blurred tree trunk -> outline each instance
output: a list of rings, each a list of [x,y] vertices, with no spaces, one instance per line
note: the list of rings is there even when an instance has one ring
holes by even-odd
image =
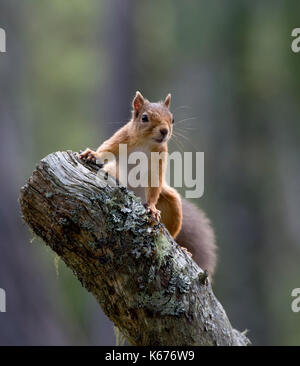
[[[220,46],[221,52],[212,74],[223,67],[231,76],[230,93],[228,93],[228,85],[219,84],[214,98],[222,100],[212,119],[214,120],[214,146],[216,158],[213,165],[212,184],[212,191],[217,192],[219,202],[215,203],[217,208],[215,215],[220,226],[219,234],[222,239],[219,243],[220,247],[220,278],[226,277],[226,283],[230,283],[230,289],[223,287],[224,292],[222,297],[226,303],[230,303],[229,315],[242,327],[251,324],[251,330],[255,335],[255,344],[268,344],[270,315],[264,292],[264,280],[268,258],[267,242],[264,237],[264,195],[266,162],[259,152],[268,152],[270,141],[267,133],[264,137],[263,146],[259,146],[265,131],[257,120],[259,111],[254,118],[253,112],[256,108],[252,100],[243,94],[243,80],[241,72],[245,66],[243,57],[237,57],[243,53],[245,38],[232,36],[233,28],[240,22],[239,34],[246,33],[250,10],[250,4],[241,4],[233,9],[228,10],[228,27],[223,30],[224,37]],[[253,157],[257,154],[255,165],[253,163]],[[227,270],[229,264],[232,269],[229,273]],[[246,313],[244,309],[252,309]]]
[[[28,50],[22,47],[22,35],[24,24],[24,11],[22,2],[9,0],[2,0],[0,6],[0,25],[5,29],[7,37],[7,53],[2,53],[0,57],[0,77],[1,81],[0,98],[0,109],[1,113],[0,128],[1,143],[0,148],[1,193],[0,200],[0,287],[6,291],[6,313],[1,314],[0,339],[0,345],[63,345],[71,342],[63,318],[59,315],[54,303],[55,296],[44,277],[42,268],[36,261],[36,253],[30,245],[27,233],[22,226],[17,203],[18,193],[21,179],[22,165],[24,153],[22,150],[23,140],[28,138],[20,131],[25,131],[30,136],[30,129],[26,122],[26,117],[22,108],[22,76],[25,72],[25,60]]]
[[[135,21],[134,16],[136,0],[113,0],[108,3],[108,14],[105,32],[105,49],[107,52],[109,61],[108,66],[109,82],[105,86],[104,90],[101,91],[103,104],[98,117],[98,121],[105,121],[106,133],[110,136],[126,122],[129,121],[131,100],[134,94],[135,79],[134,68],[134,63],[136,58],[134,25]]]

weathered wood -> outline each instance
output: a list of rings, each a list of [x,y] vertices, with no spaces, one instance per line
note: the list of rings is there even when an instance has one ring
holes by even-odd
[[[172,238],[161,224],[155,222],[149,217],[140,201],[125,188],[104,186],[104,181],[97,176],[97,167],[82,162],[77,154],[69,151],[50,154],[42,160],[21,191],[20,202],[23,218],[35,233],[60,256],[81,282],[84,287],[93,294],[106,314],[120,330],[132,345],[248,345],[249,341],[243,334],[233,329],[221,305],[215,297],[210,285],[203,272]]]

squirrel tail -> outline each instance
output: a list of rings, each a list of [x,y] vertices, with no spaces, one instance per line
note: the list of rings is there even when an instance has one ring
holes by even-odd
[[[176,242],[181,246],[185,247],[192,255],[192,259],[199,265],[202,270],[207,270],[211,279],[214,272],[217,258],[216,253],[215,235],[210,223],[210,221],[202,210],[190,202],[182,198],[182,210],[183,214],[181,230],[176,238]]]

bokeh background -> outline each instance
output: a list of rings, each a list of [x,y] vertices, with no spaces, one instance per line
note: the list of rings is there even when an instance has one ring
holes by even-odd
[[[300,55],[291,51],[291,30],[299,26],[300,1],[275,1],[125,0],[26,0],[0,0],[0,27],[5,29],[7,37],[7,53],[0,53],[0,287],[7,292],[7,313],[0,313],[0,345],[115,345],[113,325],[104,315],[91,295],[84,290],[69,270],[31,234],[22,222],[17,200],[20,188],[41,158],[54,151],[71,149],[77,151],[87,146],[95,148],[129,119],[131,99],[137,89],[152,101],[164,98],[168,92],[172,92],[172,109],[175,115],[178,139],[171,142],[171,150],[188,151],[205,151],[205,195],[195,202],[208,212],[216,232],[219,248],[219,262],[214,284],[214,292],[225,308],[233,326],[240,330],[249,329],[249,337],[255,345],[300,345],[300,315],[291,311],[291,289],[300,286],[300,187],[299,155],[300,151]]]

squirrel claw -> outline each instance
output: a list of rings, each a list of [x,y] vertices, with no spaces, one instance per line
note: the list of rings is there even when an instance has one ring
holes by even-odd
[[[80,152],[80,158],[86,161],[91,162],[96,164],[97,163],[97,159],[99,159],[98,154],[98,153],[88,148],[82,152]]]
[[[190,253],[186,247],[181,246],[182,251],[183,249],[192,259],[192,254]]]
[[[144,203],[143,205],[147,212],[147,213],[151,215],[155,220],[160,221],[161,216],[161,212],[154,207],[156,206],[149,206],[148,203]]]
[[[151,213],[151,215],[156,219],[154,220],[160,221],[161,216],[161,212],[158,210],[153,206],[148,208],[150,213]]]

